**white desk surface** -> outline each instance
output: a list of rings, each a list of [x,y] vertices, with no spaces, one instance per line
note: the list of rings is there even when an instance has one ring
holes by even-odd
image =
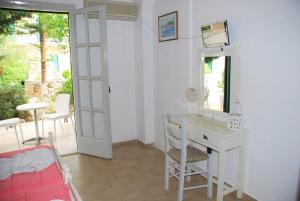
[[[192,125],[194,127],[198,127],[205,130],[208,130],[216,135],[217,135],[221,137],[231,137],[236,135],[245,134],[247,133],[247,129],[235,130],[234,130],[227,128],[225,124],[217,121],[213,121],[209,118],[201,116],[197,114],[191,114],[193,113],[189,114],[184,114],[184,115],[187,119],[187,123],[188,125]]]

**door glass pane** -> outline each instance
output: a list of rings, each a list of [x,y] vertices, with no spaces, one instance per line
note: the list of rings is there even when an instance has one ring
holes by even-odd
[[[90,95],[88,84],[88,81],[86,80],[79,80],[79,85],[80,101],[80,107],[83,107],[88,108],[90,105],[89,97]]]
[[[82,123],[81,127],[82,129],[81,136],[86,137],[93,137],[92,130],[92,125],[90,112],[85,111],[81,111],[80,113],[81,121],[81,125]]]
[[[101,109],[103,106],[103,102],[102,98],[103,92],[103,88],[102,81],[98,81],[94,80],[93,82],[92,80],[92,100],[93,108],[96,108]]]
[[[89,25],[88,23],[89,29],[89,43],[99,43],[100,41],[100,26],[99,22],[100,22],[98,18],[99,18],[99,16],[98,12],[89,12]]]
[[[85,43],[86,41],[86,36],[85,19],[85,15],[83,14],[77,14],[75,15],[76,31],[76,43],[78,44]]]
[[[90,50],[90,60],[91,72],[91,76],[101,76],[101,54],[100,50],[101,51],[100,47],[91,47]]]
[[[77,62],[78,72],[78,76],[86,76],[88,75],[87,64],[87,55],[86,48],[77,48]]]
[[[103,113],[95,112],[93,113],[94,129],[94,135],[96,139],[103,139],[105,135],[104,134],[105,129],[104,126],[105,126],[104,122],[104,118]]]

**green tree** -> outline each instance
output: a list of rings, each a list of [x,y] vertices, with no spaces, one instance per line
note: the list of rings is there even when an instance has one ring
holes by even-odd
[[[21,84],[21,82],[27,79],[28,75],[28,70],[27,55],[25,51],[17,46],[4,40],[4,41],[0,46],[0,54],[3,55],[1,60],[0,61],[0,85],[15,84]]]
[[[11,84],[1,85],[0,86],[0,103],[1,101],[0,108],[0,120],[16,117],[25,118],[28,116],[28,112],[21,112],[17,110],[16,109],[17,106],[23,104],[27,102],[27,98],[25,94],[24,87],[20,84],[9,83]]]
[[[31,17],[31,12],[27,11],[23,11],[6,9],[1,9],[0,12],[0,35],[6,35],[13,34],[15,30],[15,24],[20,20],[25,17]]]
[[[70,94],[71,96],[71,103],[73,104],[74,101],[73,96],[73,87],[71,71],[69,70],[65,70],[62,74],[63,78],[64,76],[65,81],[62,87],[58,90],[57,94],[63,94],[61,93]]]
[[[68,23],[68,15],[64,14],[43,13],[37,13],[33,14],[33,19],[27,19],[22,21],[18,26],[19,30],[19,34],[31,34],[38,33],[39,36],[41,61],[41,82],[44,83],[46,82],[46,39],[50,39],[58,41],[62,41],[68,37],[69,30]]]
[[[22,81],[24,81],[28,76],[27,59],[27,55],[25,50],[13,44],[8,42],[4,39],[0,46],[0,54],[4,55],[0,61],[0,120],[9,118],[18,117],[24,118],[28,116],[28,113],[21,113],[15,109],[17,105],[23,104],[27,102],[27,98],[25,94],[24,86],[22,85]],[[0,36],[1,38],[4,37],[5,36]]]

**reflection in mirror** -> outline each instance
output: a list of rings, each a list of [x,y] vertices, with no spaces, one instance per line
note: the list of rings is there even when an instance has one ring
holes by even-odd
[[[229,39],[228,32],[227,21],[221,21],[223,22],[218,22],[211,24],[205,25],[201,27],[203,42],[204,47],[208,47],[219,46],[229,45]]]
[[[230,109],[230,80],[231,56],[212,56],[210,57],[204,57],[202,58],[204,66],[203,79],[203,108],[206,109],[212,110],[229,113]]]

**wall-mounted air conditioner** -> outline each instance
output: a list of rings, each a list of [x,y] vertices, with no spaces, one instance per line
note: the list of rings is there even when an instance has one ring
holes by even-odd
[[[120,20],[135,21],[138,17],[138,5],[135,3],[131,3],[115,1],[101,0],[85,0],[85,7],[100,6],[101,6],[105,5],[107,10],[107,19],[116,20]]]

